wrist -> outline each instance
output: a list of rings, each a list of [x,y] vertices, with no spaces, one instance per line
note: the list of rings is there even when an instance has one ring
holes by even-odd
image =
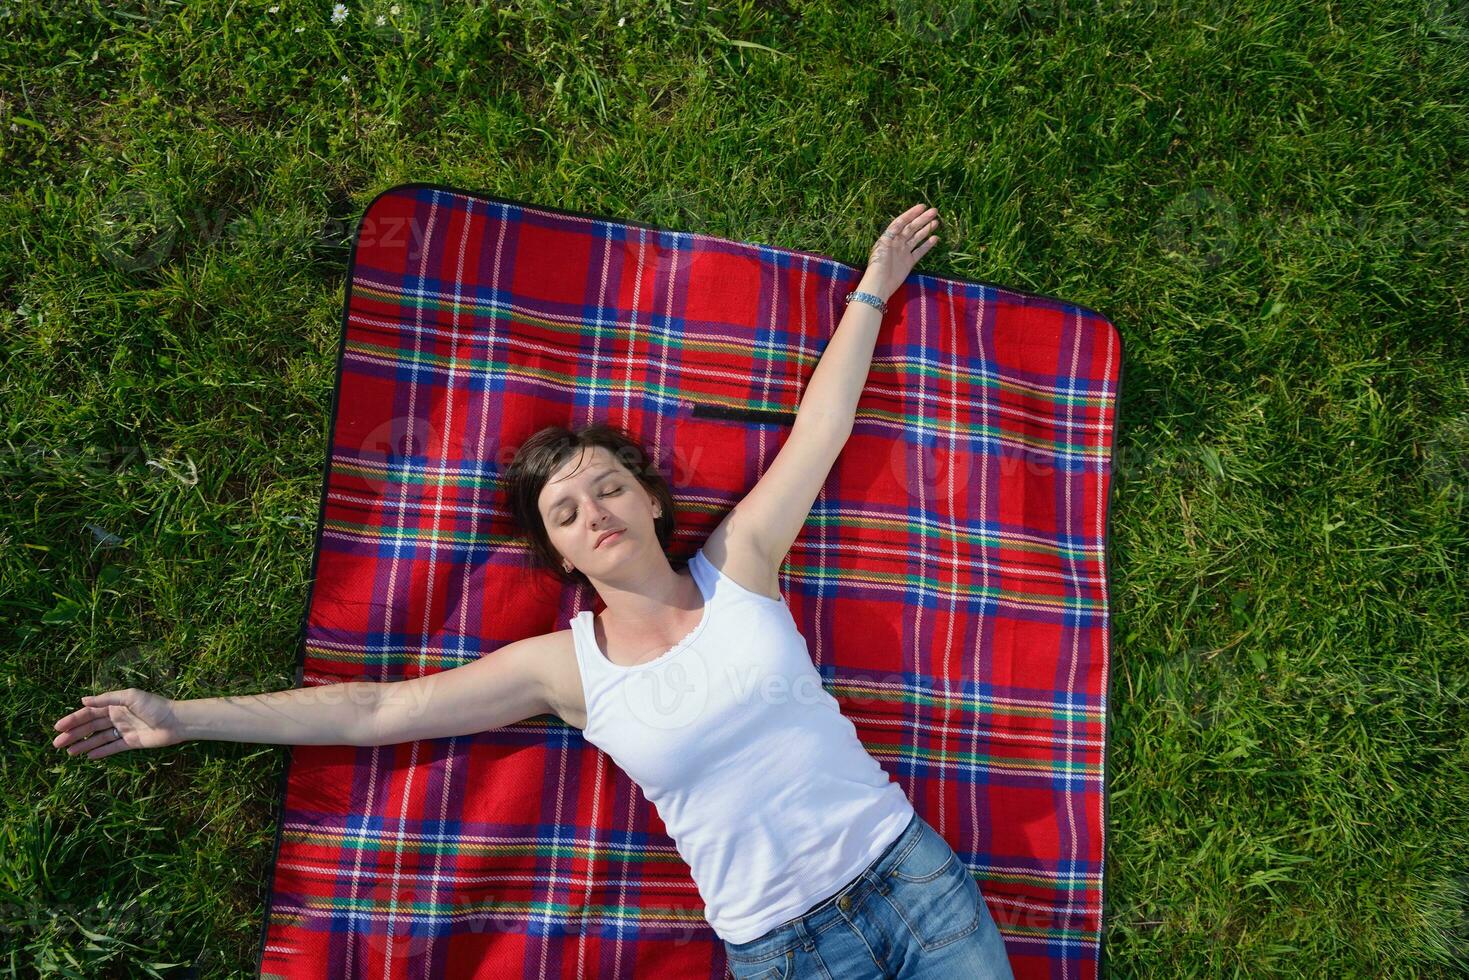
[[[170,699],[170,709],[173,720],[172,731],[176,739],[173,745],[187,741],[200,739],[201,720],[198,712],[199,705],[197,700]]]
[[[866,292],[877,296],[885,303],[890,299],[892,291],[884,286],[877,276],[870,273],[864,273],[854,291]]]

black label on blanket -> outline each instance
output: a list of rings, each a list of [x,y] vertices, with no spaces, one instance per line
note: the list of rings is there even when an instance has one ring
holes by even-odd
[[[767,410],[743,409],[713,405],[695,404],[692,413],[693,417],[767,424],[776,424],[793,425],[796,417],[796,413]]]

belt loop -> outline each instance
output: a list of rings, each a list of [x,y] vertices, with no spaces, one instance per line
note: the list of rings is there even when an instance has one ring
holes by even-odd
[[[863,875],[873,886],[879,894],[884,895],[888,894],[889,889],[887,884],[883,877],[871,870],[864,870]]]
[[[810,935],[803,917],[795,922],[795,929],[800,939],[803,950],[809,952],[815,948],[815,944]]]

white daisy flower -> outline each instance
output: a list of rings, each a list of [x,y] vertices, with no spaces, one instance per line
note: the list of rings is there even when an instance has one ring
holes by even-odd
[[[395,4],[390,7],[390,14],[397,16],[400,11],[399,5]]]
[[[340,23],[346,19],[348,15],[347,7],[343,4],[339,3],[334,6],[331,17],[332,23]]]
[[[273,14],[277,13],[279,10],[279,6],[272,6],[268,9],[268,13]]]
[[[348,75],[344,73],[340,77],[340,81],[344,84],[348,83],[349,79]]]
[[[377,27],[378,25],[380,27],[386,25],[386,17],[382,15],[378,15],[375,22]]]
[[[625,16],[619,19],[617,26],[619,27],[623,27],[626,19]]]
[[[305,27],[299,26],[294,29],[294,33],[299,33],[303,31]]]

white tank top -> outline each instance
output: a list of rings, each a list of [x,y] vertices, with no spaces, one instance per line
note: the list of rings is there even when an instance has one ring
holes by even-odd
[[[754,939],[834,894],[869,865],[904,830],[915,811],[905,793],[868,752],[834,699],[824,688],[786,603],[745,589],[706,561],[701,547],[688,564],[705,602],[701,622],[673,648],[654,659],[628,668],[609,662],[596,644],[592,610],[583,611],[570,621],[587,709],[584,738],[610,755],[652,802],[690,872],[705,906],[705,917],[720,939],[736,944]]]

